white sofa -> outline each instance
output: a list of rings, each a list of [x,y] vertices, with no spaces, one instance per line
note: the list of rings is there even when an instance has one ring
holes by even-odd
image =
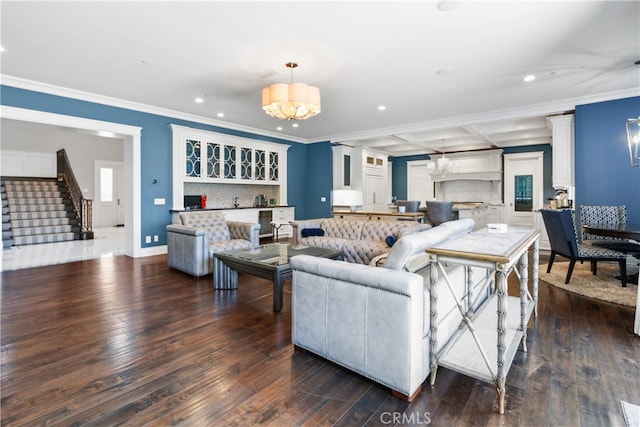
[[[433,228],[403,237],[392,248],[383,268],[300,255],[292,258],[290,262],[293,274],[292,295],[292,342],[298,348],[314,353],[375,381],[391,389],[394,395],[409,401],[413,399],[430,373],[430,300],[429,283],[430,267],[424,250],[438,243],[465,235],[473,229],[474,221],[469,219],[448,222]],[[486,298],[493,280],[485,269],[467,268],[457,265],[452,265],[447,268],[447,274],[458,295],[468,295],[468,286],[473,287],[474,307],[478,307]],[[438,298],[438,347],[442,348],[458,328],[462,319],[453,297],[443,289]]]
[[[297,220],[291,222],[293,229],[294,244],[339,250],[343,252],[344,260],[352,263],[369,264],[378,257],[391,251],[385,239],[391,235],[396,239],[432,227],[428,224],[424,224],[413,221],[356,220],[350,220],[338,218],[321,218],[317,219]],[[321,229],[324,234],[305,237],[303,232],[310,229]]]

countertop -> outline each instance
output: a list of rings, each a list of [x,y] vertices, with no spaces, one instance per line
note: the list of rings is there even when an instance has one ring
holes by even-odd
[[[264,206],[260,207],[256,206],[240,206],[236,208],[235,207],[213,208],[206,208],[184,209],[170,209],[170,212],[181,212],[204,211],[212,211],[231,210],[254,209],[264,209],[283,208],[294,207],[289,205],[276,205],[274,206]]]

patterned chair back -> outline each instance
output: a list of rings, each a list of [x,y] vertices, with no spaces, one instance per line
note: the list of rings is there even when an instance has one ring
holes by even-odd
[[[608,225],[614,227],[625,226],[627,220],[626,209],[626,205],[614,206],[605,206],[583,205],[580,208],[580,223],[583,225]],[[625,239],[601,236],[598,236],[586,233],[581,230],[581,240],[606,240],[621,241]]]

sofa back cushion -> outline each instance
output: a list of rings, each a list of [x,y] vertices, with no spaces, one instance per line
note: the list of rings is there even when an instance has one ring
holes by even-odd
[[[384,267],[388,269],[413,271],[421,266],[419,264],[414,268],[412,264],[422,262],[417,259],[421,257],[426,259],[425,250],[430,247],[450,239],[462,236],[472,231],[475,223],[473,219],[467,218],[465,219],[451,221],[423,231],[405,236],[398,240],[393,246],[385,262]]]
[[[327,218],[322,221],[321,227],[324,232],[324,236],[329,237],[336,237],[344,239],[361,239],[362,229],[365,221],[352,221],[335,218]]]
[[[211,211],[207,212],[198,212],[180,213],[180,219],[183,225],[190,226],[197,228],[206,229],[210,241],[215,241],[230,240],[230,233],[228,225],[224,216],[221,212],[215,211]]]
[[[393,236],[398,239],[403,236],[409,234],[431,227],[427,224],[421,224],[414,221],[395,221],[371,220],[365,222],[362,229],[361,240],[384,242],[388,236]]]

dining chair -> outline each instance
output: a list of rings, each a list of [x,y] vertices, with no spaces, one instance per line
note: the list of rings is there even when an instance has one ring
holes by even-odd
[[[444,201],[426,201],[427,213],[428,222],[433,226],[437,226],[444,222],[451,221],[456,219],[456,215],[452,210],[454,202]]]
[[[622,227],[626,225],[627,218],[626,205],[581,205],[579,210],[580,214],[580,225],[602,225],[613,228]],[[581,239],[581,243],[587,243],[627,253],[635,254],[640,253],[640,245],[625,239],[613,237],[593,235],[585,232],[581,227],[580,233]]]
[[[546,273],[550,273],[556,255],[560,255],[570,260],[570,262],[565,280],[565,284],[569,283],[576,261],[590,261],[592,274],[597,275],[597,262],[602,261],[617,262],[619,266],[620,276],[622,287],[626,287],[626,255],[625,253],[594,245],[579,243],[577,237],[573,212],[570,210],[542,209],[541,212],[550,243],[551,247],[551,253]]]
[[[397,199],[396,204],[398,207],[403,206],[406,208],[405,212],[409,213],[418,212],[419,212],[420,201],[416,200],[398,200]]]

